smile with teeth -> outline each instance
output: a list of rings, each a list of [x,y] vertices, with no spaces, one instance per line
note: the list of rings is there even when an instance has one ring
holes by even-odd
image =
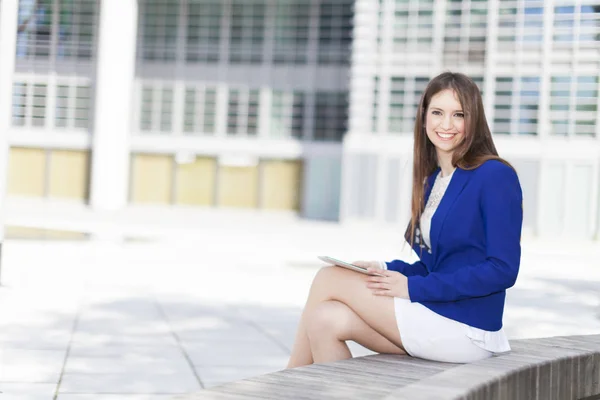
[[[437,135],[443,140],[449,140],[453,139],[456,134],[457,133],[446,133],[436,132]]]

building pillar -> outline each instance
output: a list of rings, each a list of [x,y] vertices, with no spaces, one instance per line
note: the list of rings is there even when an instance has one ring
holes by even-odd
[[[125,207],[128,201],[131,122],[136,56],[138,5],[136,0],[103,0],[101,4],[97,56],[97,65],[95,85],[95,104],[91,174],[90,204],[93,209],[112,211]]]
[[[8,132],[10,128],[12,116],[11,108],[12,106],[13,79],[15,60],[17,30],[18,18],[18,0],[1,0],[0,5],[0,115],[0,279],[2,268],[2,248],[4,240],[5,208],[5,202],[7,183],[9,150],[8,137]]]

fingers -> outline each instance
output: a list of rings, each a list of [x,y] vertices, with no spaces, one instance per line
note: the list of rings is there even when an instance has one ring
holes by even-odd
[[[390,271],[379,268],[368,267],[366,271],[370,274],[382,276],[390,276]]]
[[[382,283],[370,283],[366,286],[371,289],[380,289],[389,290],[391,289],[391,285],[390,284],[385,282],[380,282]]]
[[[383,296],[394,297],[394,296],[391,290],[375,290],[377,291],[373,291],[373,295],[379,296]]]

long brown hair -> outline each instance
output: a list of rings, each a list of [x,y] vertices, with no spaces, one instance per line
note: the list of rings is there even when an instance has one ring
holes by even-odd
[[[489,160],[498,160],[513,168],[509,163],[499,157],[485,116],[481,94],[476,84],[469,77],[460,73],[445,72],[430,80],[421,98],[417,113],[414,131],[414,140],[413,181],[411,211],[411,219],[407,231],[407,239],[413,246],[416,227],[425,206],[425,198],[427,179],[438,168],[438,161],[435,147],[429,139],[426,132],[425,123],[428,107],[433,96],[444,90],[452,90],[459,99],[464,115],[464,137],[454,150],[451,164],[459,169],[470,170],[477,168]]]

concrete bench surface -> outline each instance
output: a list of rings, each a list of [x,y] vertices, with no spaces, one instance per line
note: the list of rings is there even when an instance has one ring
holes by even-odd
[[[589,335],[517,340],[511,341],[512,352],[469,364],[453,364],[427,361],[406,356],[384,355],[373,355],[325,364],[312,365],[273,373],[227,384],[176,398],[181,400],[212,399],[341,399],[360,398],[393,400],[398,399],[455,399],[474,400],[501,399],[506,400],[529,399],[581,399],[592,396],[600,395],[600,335]]]

